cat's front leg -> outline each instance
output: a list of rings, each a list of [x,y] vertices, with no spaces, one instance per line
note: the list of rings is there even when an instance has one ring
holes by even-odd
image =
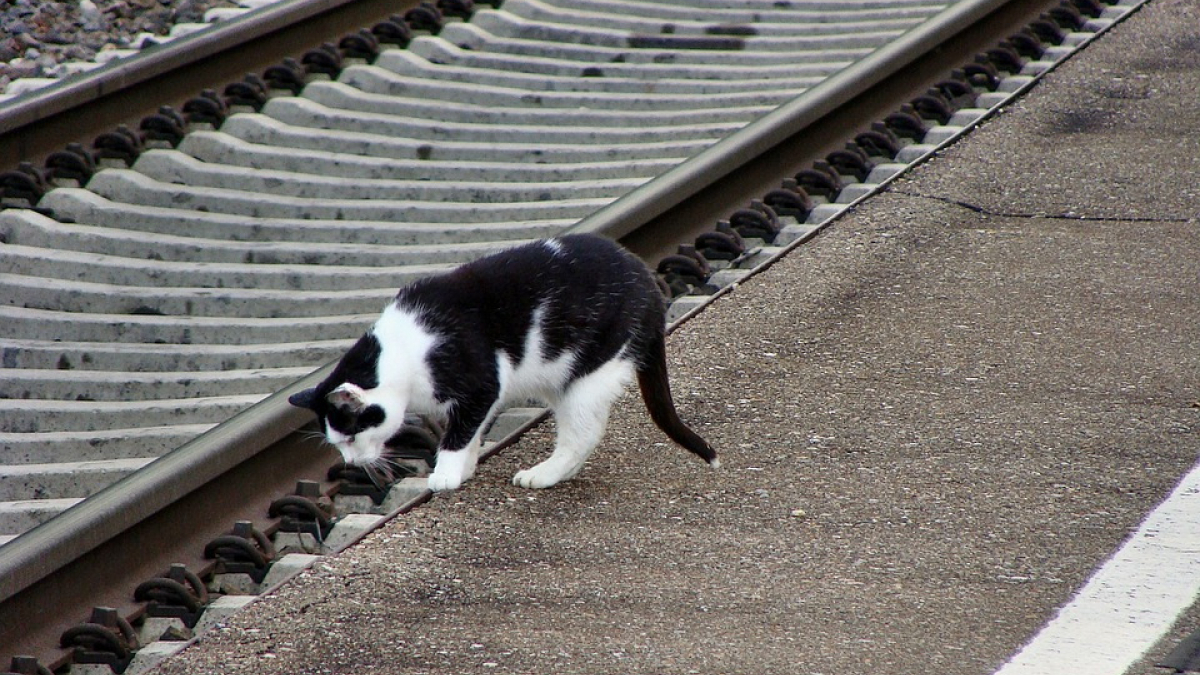
[[[439,449],[435,469],[428,477],[427,482],[428,488],[435,492],[449,491],[457,489],[474,474],[476,459],[476,453],[468,447],[457,450]]]
[[[451,414],[448,420],[446,432],[438,449],[435,468],[428,477],[427,485],[433,492],[442,492],[458,489],[463,483],[474,475],[482,442],[482,434],[486,426],[485,422],[491,415],[460,415]]]

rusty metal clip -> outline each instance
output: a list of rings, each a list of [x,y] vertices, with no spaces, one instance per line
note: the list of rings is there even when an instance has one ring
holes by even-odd
[[[842,149],[830,152],[825,158],[829,163],[839,174],[852,176],[860,182],[864,181],[874,167],[874,163],[869,158],[867,152],[857,145],[851,142]]]
[[[147,612],[149,616],[181,619],[189,628],[194,627],[204,606],[208,604],[209,598],[208,591],[201,579],[184,565],[177,563],[172,565],[166,574],[143,582],[135,589],[134,596],[135,600],[147,603]]]
[[[727,221],[718,222],[718,227],[724,226],[728,231],[717,231],[702,233],[695,240],[695,248],[706,260],[733,261],[742,255],[746,249],[744,241],[738,232],[734,231]]]
[[[161,106],[157,113],[144,117],[141,121],[139,127],[142,133],[143,139],[153,141],[162,141],[168,143],[173,147],[177,146],[185,134],[186,120],[170,106]]]
[[[127,166],[131,166],[143,150],[142,136],[134,132],[124,125],[119,125],[116,130],[102,134],[93,140],[94,156],[99,160],[115,160],[123,162]]]
[[[829,201],[834,201],[844,185],[840,175],[825,160],[816,160],[811,168],[799,171],[794,177],[798,184],[806,193],[823,197]]]
[[[676,254],[666,256],[658,263],[656,270],[663,278],[671,293],[671,298],[688,293],[694,288],[703,288],[706,281],[713,272],[708,262],[692,245],[680,245]]]
[[[8,205],[17,205],[26,204],[31,207],[35,206],[49,188],[45,175],[30,162],[21,162],[16,169],[0,173],[0,201]]]
[[[812,201],[808,194],[798,183],[794,178],[787,178],[782,181],[781,187],[770,190],[763,196],[763,201],[775,211],[779,216],[790,216],[799,221],[803,221],[811,211],[813,207]]]
[[[219,127],[228,114],[227,106],[214,90],[206,89],[201,92],[199,96],[190,99],[183,105],[182,113],[190,124],[208,124],[214,127]]]
[[[404,15],[404,19],[414,30],[425,30],[434,34],[438,33],[444,25],[444,18],[440,10],[434,5],[428,2],[422,2],[420,5],[409,10]]]
[[[256,583],[260,583],[265,576],[270,562],[275,558],[276,552],[273,545],[267,536],[256,529],[250,521],[238,521],[230,533],[217,537],[208,543],[204,550],[204,557],[218,561],[218,573],[245,573]]]
[[[887,128],[899,137],[919,141],[923,138],[929,127],[911,105],[903,104],[900,110],[887,115],[883,121]]]
[[[370,31],[379,43],[396,45],[402,47],[406,46],[412,40],[412,32],[401,16],[393,15],[387,20],[375,24]]]
[[[1078,9],[1080,13],[1094,18],[1100,16],[1105,6],[1098,0],[1070,0],[1071,5]]]
[[[305,52],[301,58],[300,62],[308,74],[322,74],[335,79],[342,71],[342,53],[331,43],[326,42],[315,48]]]
[[[64,150],[56,151],[48,156],[45,163],[46,172],[52,181],[73,181],[79,185],[84,185],[91,177],[95,170],[95,161],[91,153],[78,143],[69,143]]]
[[[993,63],[998,70],[1010,73],[1016,73],[1020,71],[1024,64],[1024,59],[1012,47],[1005,44],[1000,44],[985,51],[984,56],[988,62]]]
[[[114,608],[106,607],[95,607],[89,621],[67,629],[60,638],[60,647],[71,649],[74,662],[84,664],[99,664],[108,665],[116,673],[123,673],[132,658],[132,652],[139,646],[136,634],[129,622]]]
[[[1035,60],[1039,59],[1044,54],[1045,49],[1040,38],[1029,29],[1023,29],[1023,30],[1010,36],[1003,43],[1021,56],[1028,59]]]
[[[902,144],[898,137],[881,120],[873,123],[869,130],[859,133],[855,138],[855,143],[870,156],[888,159],[893,159],[900,151]]]
[[[475,3],[471,0],[438,0],[436,5],[440,11],[444,16],[451,16],[460,18],[467,21],[475,11]]]
[[[344,58],[363,60],[369,62],[373,62],[379,54],[381,39],[371,30],[362,29],[342,37],[337,46]]]
[[[1047,17],[1042,17],[1031,23],[1028,27],[1029,32],[1034,35],[1044,43],[1055,45],[1060,45],[1065,39],[1066,35],[1057,23]]]
[[[911,105],[920,117],[935,121],[939,124],[945,124],[951,119],[953,112],[947,100],[939,92],[918,96],[911,101]]]
[[[322,541],[333,527],[330,515],[332,508],[329,502],[320,491],[320,484],[314,481],[298,481],[295,492],[272,501],[267,512],[270,517],[280,519],[279,531],[309,533]]]
[[[304,67],[293,58],[289,57],[284,59],[282,63],[268,67],[263,74],[263,78],[268,88],[289,91],[294,95],[298,95],[305,85],[306,79],[306,73]]]
[[[259,76],[252,73],[245,75],[242,81],[229,84],[222,90],[228,107],[240,106],[250,108],[258,112],[264,106],[268,98],[266,84]]]

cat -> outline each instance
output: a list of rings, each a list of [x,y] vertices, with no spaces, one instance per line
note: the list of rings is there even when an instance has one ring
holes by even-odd
[[[421,279],[401,289],[370,330],[350,348],[322,384],[290,396],[291,404],[316,412],[328,442],[339,450],[347,464],[370,467],[382,463],[389,442],[400,433],[406,413],[436,415],[446,422],[427,487],[436,492],[454,490],[474,475],[483,433],[506,404],[540,398],[554,411],[558,429],[555,449],[547,460],[515,474],[512,483],[525,488],[548,488],[577,475],[605,432],[610,408],[635,373],[651,419],[674,441],[716,468],[720,463],[712,447],[678,418],[669,386],[665,350],[665,300],[652,273],[641,261],[614,242],[597,235],[568,235],[521,245],[463,265],[445,274]]]

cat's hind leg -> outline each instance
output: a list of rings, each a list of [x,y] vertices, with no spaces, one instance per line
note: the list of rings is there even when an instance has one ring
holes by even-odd
[[[632,378],[633,367],[630,362],[620,359],[607,363],[591,373],[572,382],[552,406],[557,426],[557,437],[555,449],[549,458],[531,468],[517,472],[512,480],[515,485],[527,488],[547,488],[577,475],[605,433],[610,407]]]

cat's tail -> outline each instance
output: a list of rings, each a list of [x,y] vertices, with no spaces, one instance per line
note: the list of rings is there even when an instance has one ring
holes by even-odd
[[[645,363],[638,368],[637,377],[642,396],[651,418],[666,435],[681,446],[702,458],[713,468],[717,468],[721,465],[715,451],[705,440],[689,428],[679,417],[675,408],[668,379],[665,346],[665,336],[660,332],[648,347],[645,357]]]

